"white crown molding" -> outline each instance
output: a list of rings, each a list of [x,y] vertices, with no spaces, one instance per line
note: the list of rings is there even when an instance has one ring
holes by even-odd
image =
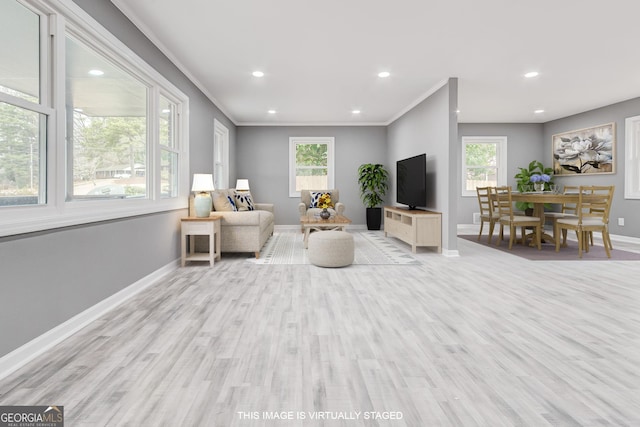
[[[382,122],[356,122],[352,123],[344,122],[284,122],[280,123],[268,122],[239,122],[235,124],[238,126],[244,126],[248,127],[253,126],[300,126],[311,127],[316,126],[320,127],[335,126],[386,126],[386,123]]]
[[[191,82],[235,125],[238,126],[238,122],[234,118],[222,105],[192,73],[178,60],[171,50],[167,48],[149,28],[131,9],[123,0],[112,0],[112,2],[138,29],[165,55]]]

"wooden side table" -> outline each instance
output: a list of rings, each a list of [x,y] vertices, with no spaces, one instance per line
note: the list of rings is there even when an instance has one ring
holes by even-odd
[[[213,268],[215,259],[220,259],[221,255],[220,251],[221,247],[221,235],[220,224],[221,216],[213,214],[211,216],[202,218],[194,217],[189,217],[181,218],[181,266],[184,267],[186,261],[208,261]],[[195,252],[195,237],[190,237],[189,242],[189,251],[187,254],[186,245],[186,240],[188,236],[196,236],[197,235],[204,235],[209,236],[209,252],[205,253]]]

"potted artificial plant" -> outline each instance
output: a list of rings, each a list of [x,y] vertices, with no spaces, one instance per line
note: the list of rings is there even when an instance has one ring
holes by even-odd
[[[382,210],[379,206],[382,202],[382,196],[384,196],[388,187],[388,173],[382,164],[361,164],[358,169],[358,181],[360,188],[361,198],[367,209],[366,215],[367,219],[367,228],[370,230],[380,230],[382,215]]]
[[[539,161],[535,160],[529,163],[528,168],[524,168],[520,167],[518,172],[515,176],[517,184],[517,190],[520,192],[524,192],[531,191],[535,183],[542,184],[544,190],[550,190],[553,183],[553,168],[545,168],[544,165]],[[516,202],[516,208],[526,212],[532,212],[533,210],[534,204],[529,202]]]

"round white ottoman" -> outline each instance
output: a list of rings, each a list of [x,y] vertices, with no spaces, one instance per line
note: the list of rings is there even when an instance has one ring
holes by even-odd
[[[322,267],[344,267],[352,264],[354,260],[354,242],[353,237],[349,232],[332,230],[330,231],[318,231],[313,233],[309,236],[308,247],[308,257],[310,262],[315,265]]]

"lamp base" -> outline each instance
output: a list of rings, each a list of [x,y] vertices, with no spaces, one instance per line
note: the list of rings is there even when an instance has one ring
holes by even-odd
[[[211,212],[212,206],[212,200],[210,194],[206,193],[200,193],[195,196],[194,201],[194,208],[196,217],[201,218],[209,217]]]

